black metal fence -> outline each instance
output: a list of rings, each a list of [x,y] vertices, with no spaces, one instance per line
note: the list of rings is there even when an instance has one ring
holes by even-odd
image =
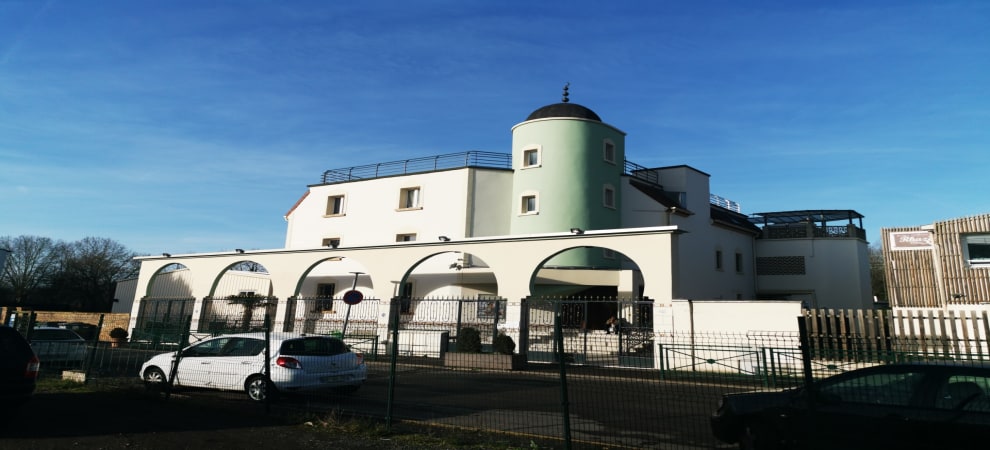
[[[650,302],[542,299],[528,300],[523,319],[530,325],[530,349],[527,355],[518,354],[518,334],[501,335],[506,323],[505,299],[411,299],[406,303],[396,301],[387,334],[371,333],[369,328],[351,325],[371,318],[354,308],[347,330],[326,311],[347,314],[342,304],[327,304],[324,298],[299,298],[294,306],[319,316],[314,322],[273,323],[254,313],[248,322],[244,311],[229,311],[228,316],[212,313],[195,328],[183,308],[170,307],[172,320],[144,320],[138,333],[122,345],[96,339],[87,342],[87,359],[69,367],[42,363],[43,376],[53,377],[70,368],[90,379],[114,377],[138,381],[140,365],[154,355],[222,333],[247,330],[298,331],[339,336],[357,352],[363,352],[370,376],[359,390],[348,395],[322,391],[284,396],[272,407],[352,414],[381,418],[386,422],[409,420],[445,426],[505,432],[523,444],[529,439],[550,440],[552,448],[723,448],[711,433],[710,418],[723,393],[800,387],[810,381],[860,368],[907,360],[946,361],[946,354],[899,353],[893,348],[888,352],[869,351],[852,358],[847,352],[837,357],[830,347],[808,344],[823,335],[781,332],[653,334]],[[589,327],[591,320],[614,315],[626,319],[614,332],[604,323]],[[227,396],[249,402],[243,393],[190,390],[189,395]],[[849,349],[867,348],[866,343],[851,342]],[[984,359],[984,353],[954,359]],[[435,355],[415,346],[437,347]],[[475,348],[475,338],[480,352],[464,351]]]

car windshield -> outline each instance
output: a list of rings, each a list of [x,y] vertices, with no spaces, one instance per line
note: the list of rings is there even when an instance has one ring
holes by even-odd
[[[70,330],[56,329],[37,329],[32,331],[31,336],[31,340],[35,341],[44,340],[48,341],[57,340],[78,340],[81,338]]]
[[[307,337],[305,338],[293,339],[283,342],[280,352],[282,355],[303,356],[332,356],[347,352],[348,350],[345,344],[341,340],[328,337]]]

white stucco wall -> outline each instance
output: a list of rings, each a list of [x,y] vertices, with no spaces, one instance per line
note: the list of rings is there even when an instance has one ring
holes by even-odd
[[[114,301],[111,311],[113,313],[131,313],[135,300],[137,282],[137,278],[130,279],[118,281],[115,287]]]
[[[798,332],[798,319],[801,315],[801,301],[765,301],[693,300],[677,299],[672,302],[672,329],[677,335],[692,332],[712,335],[723,334],[735,334],[751,332]]]
[[[440,235],[453,238],[465,237],[469,186],[469,168],[392,177],[327,185],[311,186],[309,193],[288,216],[286,249],[319,248],[324,238],[340,238],[340,247],[348,247],[394,243],[398,234],[416,234],[416,241],[436,241]],[[419,208],[400,209],[400,193],[404,188],[420,188]],[[337,195],[345,196],[344,214],[326,216],[328,198]]]
[[[753,237],[747,233],[713,225],[710,215],[709,192],[709,176],[686,165],[657,169],[661,183],[667,191],[686,193],[687,207],[694,214],[686,216],[669,213],[664,207],[642,192],[626,183],[622,191],[624,196],[623,227],[667,225],[675,225],[687,232],[679,237],[676,263],[678,267],[675,296],[682,298],[721,299],[755,299],[754,252]],[[735,271],[735,253],[742,254],[743,267],[741,272]],[[717,269],[715,265],[716,250],[722,250],[723,268]]]
[[[799,256],[804,258],[806,275],[766,275],[758,277],[758,284],[760,292],[772,293],[777,292],[809,292],[807,307],[814,309],[823,308],[836,308],[869,309],[873,307],[871,292],[867,242],[854,238],[833,238],[822,239],[761,239],[756,242],[757,254],[762,257],[785,256]]]

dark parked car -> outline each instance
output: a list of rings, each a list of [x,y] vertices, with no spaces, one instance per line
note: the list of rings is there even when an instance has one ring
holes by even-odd
[[[725,394],[711,420],[713,433],[721,442],[738,443],[741,449],[777,449],[781,448],[822,449],[892,448],[903,449],[953,449],[986,448],[990,425],[990,365],[953,363],[919,364],[882,365],[851,371],[815,382],[811,387],[780,391]]]
[[[39,360],[25,338],[16,330],[8,326],[0,326],[0,405],[18,404],[28,399],[34,392],[40,365]]]
[[[73,364],[81,364],[86,357],[88,349],[87,342],[75,332],[69,329],[56,327],[39,327],[32,330],[29,335],[31,345],[39,359],[46,363]]]

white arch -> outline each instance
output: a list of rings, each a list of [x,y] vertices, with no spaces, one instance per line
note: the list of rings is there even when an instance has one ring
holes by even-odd
[[[215,279],[234,263],[247,259],[259,263],[267,269],[273,286],[272,295],[279,299],[277,314],[279,320],[285,319],[286,309],[285,300],[297,294],[300,279],[320,262],[332,257],[352,258],[364,265],[371,280],[375,296],[381,299],[384,311],[378,316],[381,324],[388,324],[388,300],[393,297],[393,281],[403,281],[419,263],[437,254],[451,251],[471,253],[485,261],[498,283],[500,296],[511,301],[530,296],[530,280],[543,262],[552,255],[576,247],[604,247],[620,252],[637,264],[645,281],[644,295],[653,299],[658,307],[669,306],[675,295],[677,236],[680,232],[676,226],[586,231],[582,234],[560,233],[473,238],[447,242],[416,242],[348,248],[287,249],[252,251],[248,253],[211,253],[138,258],[141,264],[137,292],[146,292],[153,275],[165,263],[181,263],[193,272],[191,291],[197,302],[193,319],[199,316],[202,299],[210,295]],[[506,322],[507,328],[519,328],[519,310],[510,310]],[[135,325],[140,304],[138,300],[132,309],[131,327]],[[657,327],[662,326],[662,321],[657,321]]]

